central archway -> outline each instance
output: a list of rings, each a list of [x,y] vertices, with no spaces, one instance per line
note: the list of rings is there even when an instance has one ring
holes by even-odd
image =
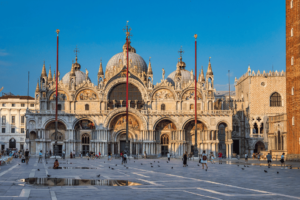
[[[187,142],[187,147],[188,153],[194,152],[195,144],[195,130],[196,126],[195,125],[195,121],[191,121],[185,124],[187,125],[184,126],[186,142]],[[208,130],[207,129],[206,125],[201,121],[199,120],[197,120],[197,143],[198,143],[204,140],[204,131]],[[202,148],[198,146],[199,149],[203,149]]]

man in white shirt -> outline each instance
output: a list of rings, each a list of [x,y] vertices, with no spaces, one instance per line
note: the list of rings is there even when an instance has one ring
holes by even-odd
[[[168,151],[167,156],[169,162],[170,160],[170,153]]]

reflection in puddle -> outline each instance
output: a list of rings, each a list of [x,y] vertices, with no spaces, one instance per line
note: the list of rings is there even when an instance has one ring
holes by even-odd
[[[96,169],[98,168],[84,167],[58,167],[58,169]],[[48,167],[49,169],[53,169],[53,167]]]
[[[20,179],[19,181],[27,183],[27,184],[45,186],[88,186],[92,185],[99,186],[137,186],[142,185],[142,184],[125,180],[105,180],[101,179],[97,180],[85,179],[78,179],[58,178],[27,178],[25,179]]]

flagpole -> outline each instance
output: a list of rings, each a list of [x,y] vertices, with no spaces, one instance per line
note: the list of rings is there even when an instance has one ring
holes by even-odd
[[[195,92],[194,96],[195,100],[195,107],[194,105],[195,113],[195,140],[194,153],[194,157],[198,157],[197,139],[197,34],[194,35],[195,41]]]
[[[126,35],[127,51],[127,59],[126,76],[126,138],[125,153],[128,154],[129,152],[128,153],[129,148],[128,141],[128,133],[129,135],[128,130],[129,132],[128,127],[128,78],[129,62],[129,38],[130,34],[129,30],[130,31],[128,27],[128,20],[127,22],[126,31]]]
[[[57,118],[58,112],[58,73],[59,75],[58,66],[58,58],[59,42],[59,34],[60,30],[58,29],[56,30],[57,34],[57,51],[56,68],[56,73],[57,71],[56,78],[56,102],[55,119],[55,147],[54,151],[55,155],[55,159],[56,159],[57,151],[57,141],[58,125],[58,116]]]

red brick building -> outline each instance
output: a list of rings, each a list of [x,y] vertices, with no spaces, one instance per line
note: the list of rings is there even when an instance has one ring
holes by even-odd
[[[300,44],[300,0],[286,0],[286,78],[287,84],[286,82],[287,112],[287,154],[288,154],[287,158],[290,160],[300,160],[300,131],[299,133],[300,121],[300,50],[299,52]]]

